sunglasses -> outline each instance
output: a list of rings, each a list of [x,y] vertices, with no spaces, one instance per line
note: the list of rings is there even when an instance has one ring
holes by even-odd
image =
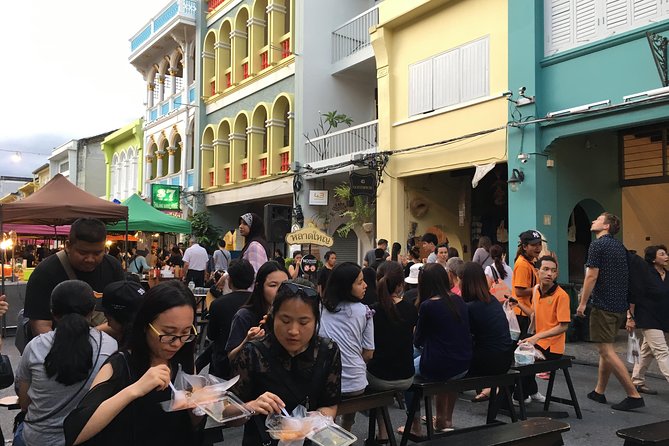
[[[293,294],[301,294],[308,298],[318,298],[318,294],[317,291],[310,287],[305,286],[301,285],[291,282],[285,281],[279,286],[278,292],[281,292],[282,289],[287,289]]]

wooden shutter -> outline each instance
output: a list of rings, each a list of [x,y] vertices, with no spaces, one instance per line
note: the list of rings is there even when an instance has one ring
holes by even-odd
[[[663,137],[662,130],[647,131],[623,135],[623,180],[632,180],[637,179],[659,177],[663,176]]]
[[[433,110],[433,59],[428,60],[416,63],[409,66],[409,116],[420,114]]]
[[[461,78],[461,93],[460,102],[464,102],[484,96],[488,95],[489,64],[488,37],[470,43],[461,47],[460,52]]]
[[[461,101],[461,76],[460,49],[454,49],[438,56],[433,59],[434,100],[433,104],[435,109],[445,107],[456,104]]]
[[[632,22],[641,26],[647,23],[652,19],[658,17],[660,10],[659,0],[633,0],[632,9]]]
[[[545,50],[546,54],[551,54],[558,51],[572,46],[574,41],[573,32],[573,7],[572,0],[545,0]]]
[[[591,41],[598,35],[598,0],[575,0],[575,12],[574,16],[575,26],[575,43],[579,44]]]
[[[605,0],[605,24],[607,32],[619,32],[630,24],[630,4],[631,0]]]

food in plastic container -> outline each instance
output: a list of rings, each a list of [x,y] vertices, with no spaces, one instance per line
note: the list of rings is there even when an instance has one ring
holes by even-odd
[[[357,439],[357,437],[336,424],[330,424],[316,431],[307,437],[315,444],[321,446],[347,446],[354,443]]]

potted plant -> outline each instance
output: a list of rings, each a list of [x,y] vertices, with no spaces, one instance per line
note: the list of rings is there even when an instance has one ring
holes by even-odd
[[[349,220],[336,231],[342,237],[347,237],[350,231],[356,227],[361,227],[366,233],[370,233],[373,228],[373,223],[374,209],[368,202],[367,197],[361,196],[352,196],[350,185],[346,184],[342,184],[334,188],[334,196],[346,204],[346,210],[339,215]]]

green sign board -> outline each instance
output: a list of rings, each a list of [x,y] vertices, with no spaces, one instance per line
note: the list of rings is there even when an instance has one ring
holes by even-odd
[[[170,185],[152,184],[151,196],[152,198],[152,206],[157,209],[164,210],[180,210],[180,191],[181,187],[177,185]]]

